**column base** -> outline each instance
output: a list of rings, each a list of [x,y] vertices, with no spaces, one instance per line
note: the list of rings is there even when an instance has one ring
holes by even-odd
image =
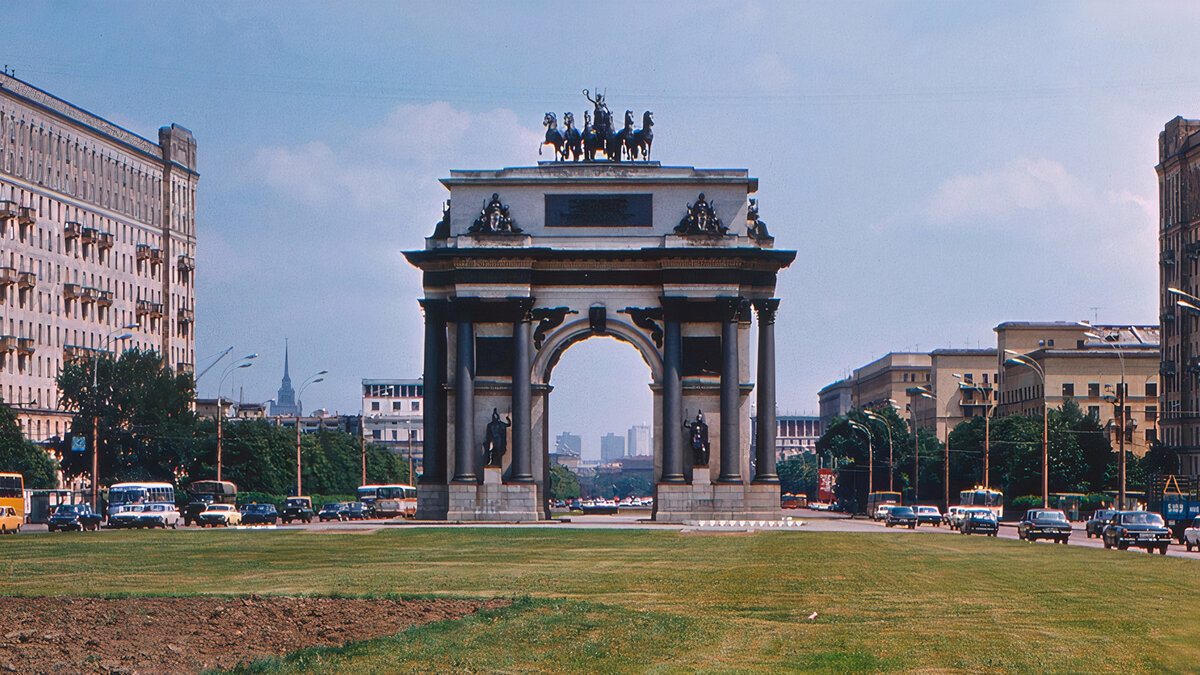
[[[502,483],[501,478],[502,470],[497,467],[485,467],[482,483],[464,484],[451,484],[448,488],[448,506],[445,519],[450,521],[471,522],[525,522],[542,520],[538,502],[537,487],[535,483]]]
[[[691,520],[752,520],[777,519],[782,517],[780,502],[780,485],[774,484],[708,483],[707,468],[696,468],[693,474],[693,483],[689,485],[666,484],[661,482],[656,485],[653,518],[656,522],[682,523]]]
[[[448,486],[443,484],[419,484],[417,487],[418,505],[415,517],[418,520],[446,520],[449,502],[449,493]]]

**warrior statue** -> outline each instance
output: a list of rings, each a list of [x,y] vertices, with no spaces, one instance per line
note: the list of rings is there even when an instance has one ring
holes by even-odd
[[[490,201],[486,203],[479,216],[468,230],[472,233],[482,233],[487,234],[502,233],[506,234],[513,233],[521,233],[522,229],[518,227],[509,212],[509,207],[501,203],[498,194],[494,192]]]
[[[503,455],[506,451],[506,430],[511,424],[511,418],[506,422],[501,420],[498,413],[498,409],[494,408],[491,422],[486,426],[484,448],[485,467],[501,467]]]
[[[717,216],[714,206],[707,200],[704,193],[700,193],[695,204],[688,203],[687,213],[675,228],[675,232],[679,234],[705,234],[722,235],[727,234],[728,229]]]
[[[707,466],[709,462],[709,456],[710,448],[708,432],[708,426],[705,422],[703,412],[698,410],[695,420],[691,422],[684,422],[683,427],[689,432],[689,446],[693,453],[693,466]]]

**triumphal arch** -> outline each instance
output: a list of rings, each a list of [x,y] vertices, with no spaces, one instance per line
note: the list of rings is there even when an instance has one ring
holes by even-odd
[[[423,273],[425,337],[424,366],[424,473],[418,486],[419,518],[458,521],[525,521],[549,518],[549,426],[550,372],[570,345],[601,334],[633,345],[649,367],[652,378],[656,521],[672,522],[713,518],[778,518],[779,482],[775,470],[775,293],[777,273],[792,262],[796,252],[775,249],[753,198],[758,182],[741,169],[700,169],[618,158],[570,161],[565,152],[554,161],[500,170],[455,170],[442,182],[451,194],[443,216],[423,249],[404,253]],[[751,461],[751,401],[755,402],[757,450]],[[756,323],[756,363],[750,363],[750,340]]]

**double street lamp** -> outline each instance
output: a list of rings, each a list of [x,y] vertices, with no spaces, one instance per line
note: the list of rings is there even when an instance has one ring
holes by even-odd
[[[93,385],[92,390],[93,396],[92,453],[92,486],[91,504],[93,512],[98,512],[99,491],[98,462],[99,447],[98,442],[99,407],[98,382],[98,365],[100,353],[107,350],[109,345],[114,341],[118,342],[132,337],[132,333],[121,331],[127,331],[139,329],[141,324],[131,323],[109,332],[105,338],[100,349],[95,352],[93,364]]]
[[[919,500],[919,436],[917,422],[915,402],[912,397],[919,397],[936,401],[936,398],[928,388],[923,386],[915,386],[907,389],[906,392],[910,397],[910,404],[909,404],[914,441],[914,453],[913,498],[914,506]]]
[[[864,425],[852,419],[847,422],[852,429],[862,432],[865,436],[867,440],[868,450],[868,496],[874,491],[873,486],[873,440],[869,429]]]
[[[299,407],[302,403],[302,394],[307,387],[313,384],[324,381],[323,375],[327,374],[328,370],[321,370],[305,380],[299,388],[296,395],[296,403],[297,407],[296,420],[296,454],[297,460],[296,493],[297,497],[302,495],[301,464],[301,411]]]
[[[871,410],[863,410],[862,413],[868,418],[874,421],[882,423],[886,429],[889,443],[888,480],[888,492],[893,491],[894,459],[894,454],[893,441],[890,424],[886,418],[875,411]],[[874,486],[872,480],[870,491],[874,491]]]
[[[1011,355],[1004,361],[1004,365],[1017,365],[1025,367],[1031,370],[1037,375],[1042,386],[1043,409],[1042,464],[1042,507],[1048,507],[1048,417],[1049,406],[1048,395],[1046,390],[1045,373],[1044,368],[1026,354],[1021,354],[1005,348],[1004,353]]]
[[[216,481],[222,481],[222,470],[223,422],[225,417],[221,401],[221,392],[225,378],[235,370],[251,367],[253,359],[257,358],[257,353],[253,353],[230,365],[222,373],[217,391],[216,406],[216,418],[218,435],[217,454]]]

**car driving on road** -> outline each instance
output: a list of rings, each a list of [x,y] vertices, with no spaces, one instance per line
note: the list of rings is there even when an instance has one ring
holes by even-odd
[[[0,533],[19,533],[23,522],[23,515],[18,515],[17,511],[11,506],[0,506]]]
[[[1200,516],[1197,516],[1184,531],[1183,536],[1184,541],[1187,551],[1200,550]]]
[[[65,504],[57,507],[46,523],[49,532],[62,531],[73,531],[98,530],[102,521],[102,516],[92,511],[90,505],[84,504]]]
[[[1063,544],[1067,544],[1073,527],[1062,510],[1054,509],[1028,509],[1017,527],[1019,538],[1031,542],[1041,539],[1051,539]]]
[[[290,523],[294,520],[299,520],[305,523],[310,523],[316,514],[313,510],[311,499],[306,496],[300,496],[298,497],[290,497],[285,500],[284,507],[281,517],[284,523]]]
[[[885,525],[889,528],[895,526],[906,526],[910,529],[914,529],[917,525],[917,515],[911,507],[903,506],[892,506],[885,516]]]
[[[116,507],[109,506],[110,516],[108,520],[108,525],[110,528],[123,529],[135,527],[145,507],[143,504],[126,504]]]
[[[998,522],[993,512],[985,507],[976,509],[967,509],[960,517],[959,531],[963,534],[982,534],[994,537],[998,534]]]
[[[212,526],[220,526],[241,525],[241,516],[234,505],[226,504],[213,504],[206,510],[198,515],[197,519],[201,527]]]
[[[925,524],[929,524],[938,527],[942,521],[942,515],[936,506],[928,505],[919,505],[914,508],[918,521],[918,525]]]
[[[1098,509],[1093,515],[1085,524],[1085,530],[1087,538],[1099,538],[1112,515],[1117,512],[1115,509]]]
[[[242,520],[242,524],[247,525],[255,524],[276,525],[278,514],[276,507],[272,504],[264,504],[257,503],[246,505],[241,512]]]
[[[1105,528],[1102,536],[1105,548],[1117,548],[1123,551],[1131,547],[1142,548],[1152,552],[1156,548],[1162,555],[1166,554],[1171,538],[1170,531],[1159,514],[1143,511],[1122,511],[1114,514]]]
[[[146,505],[136,523],[136,527],[159,528],[170,528],[174,529],[181,523],[181,515],[175,506],[170,504],[160,504],[156,503]]]

